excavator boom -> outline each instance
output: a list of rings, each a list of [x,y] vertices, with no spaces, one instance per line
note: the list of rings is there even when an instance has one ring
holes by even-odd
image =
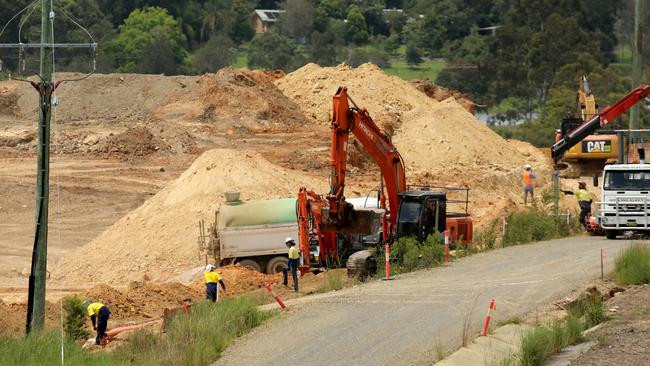
[[[614,104],[603,109],[587,122],[584,123],[559,140],[552,146],[551,153],[552,157],[556,163],[561,159],[565,152],[588,136],[620,116],[633,106],[645,99],[650,93],[650,85],[643,85],[636,88]]]

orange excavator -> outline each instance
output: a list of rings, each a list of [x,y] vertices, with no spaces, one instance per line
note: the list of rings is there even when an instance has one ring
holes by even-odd
[[[317,247],[318,256],[314,256],[314,260],[323,263],[338,257],[336,239],[336,233],[370,234],[378,219],[376,212],[365,210],[355,210],[352,204],[346,202],[344,193],[347,161],[347,145],[351,132],[370,154],[381,172],[382,183],[378,199],[385,214],[380,215],[383,242],[391,242],[398,237],[411,236],[422,242],[431,234],[448,230],[451,240],[458,243],[468,243],[472,241],[473,225],[465,204],[465,213],[448,213],[446,192],[438,192],[430,191],[421,186],[416,190],[410,190],[406,183],[405,168],[402,158],[388,135],[376,125],[365,108],[359,108],[347,93],[347,88],[340,86],[333,98],[331,159],[330,192],[324,197],[303,187],[299,190],[297,203],[298,207],[299,241],[303,259],[302,272],[310,270],[312,249]],[[365,263],[371,254],[367,250],[354,253],[347,261],[349,269],[351,262]]]

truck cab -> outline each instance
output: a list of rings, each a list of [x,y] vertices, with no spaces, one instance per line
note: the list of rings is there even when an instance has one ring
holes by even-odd
[[[633,231],[638,232],[650,230],[649,206],[650,196],[650,164],[617,164],[605,166],[603,173],[603,185],[598,210],[597,221],[604,230],[608,239],[612,239],[626,231]]]

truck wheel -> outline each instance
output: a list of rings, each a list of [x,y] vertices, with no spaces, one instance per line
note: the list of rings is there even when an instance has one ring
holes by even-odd
[[[238,262],[242,267],[246,267],[255,271],[261,272],[261,268],[259,264],[259,263],[254,260],[250,259],[245,259]]]
[[[606,238],[612,240],[616,239],[617,233],[615,230],[605,230],[605,234]]]
[[[288,267],[287,263],[288,261],[286,257],[278,256],[271,258],[268,263],[266,268],[266,272],[267,274],[271,274],[282,273],[283,269],[287,268]]]

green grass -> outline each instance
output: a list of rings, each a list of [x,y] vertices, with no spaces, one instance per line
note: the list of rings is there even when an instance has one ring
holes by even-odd
[[[583,340],[582,332],[584,327],[582,323],[574,317],[569,317],[562,322],[555,323],[549,326],[540,326],[533,329],[525,335],[522,341],[518,358],[520,366],[533,366],[542,365],[544,360],[550,355],[559,351],[565,347]]]
[[[185,365],[208,365],[218,359],[222,351],[230,342],[271,317],[274,313],[258,311],[254,301],[244,297],[237,297],[223,300],[216,304],[206,301],[193,305],[189,315],[181,314],[172,319],[163,334],[155,334],[150,331],[142,331],[132,334],[125,343],[110,353],[88,353],[80,350],[80,344],[67,340],[65,342],[66,364],[73,365]],[[21,339],[0,339],[0,365],[37,365],[60,364],[60,349],[61,339],[58,331]]]
[[[10,338],[0,339],[0,365],[6,366],[43,365],[59,365],[61,358],[61,336],[59,332],[55,331],[38,334],[25,338]],[[119,365],[124,364],[112,359],[108,354],[91,354],[81,350],[80,345],[68,339],[64,340],[64,350],[65,364],[82,366],[89,365]]]
[[[342,277],[340,273],[334,272],[326,273],[327,277],[327,282],[323,283],[316,289],[315,293],[321,293],[333,291],[342,289],[344,285]]]
[[[521,317],[516,316],[505,320],[500,321],[497,323],[497,327],[500,327],[511,324],[519,324],[523,323],[523,319],[522,321]]]
[[[650,246],[639,243],[634,243],[627,248],[616,258],[614,272],[614,279],[619,283],[623,285],[638,284],[645,284],[650,283]]]
[[[403,56],[398,57],[392,57],[389,59],[391,67],[383,69],[388,74],[398,76],[405,80],[413,80],[427,78],[433,81],[435,81],[439,73],[443,70],[446,65],[446,61],[437,59],[433,60],[427,60],[419,65],[417,66],[412,66],[407,64]]]
[[[248,68],[248,53],[246,49],[240,49],[238,51],[234,61],[233,66],[235,68]]]
[[[601,296],[586,296],[580,298],[567,308],[568,313],[573,317],[578,318],[584,318],[585,327],[590,328],[610,319],[604,314],[604,306]]]

